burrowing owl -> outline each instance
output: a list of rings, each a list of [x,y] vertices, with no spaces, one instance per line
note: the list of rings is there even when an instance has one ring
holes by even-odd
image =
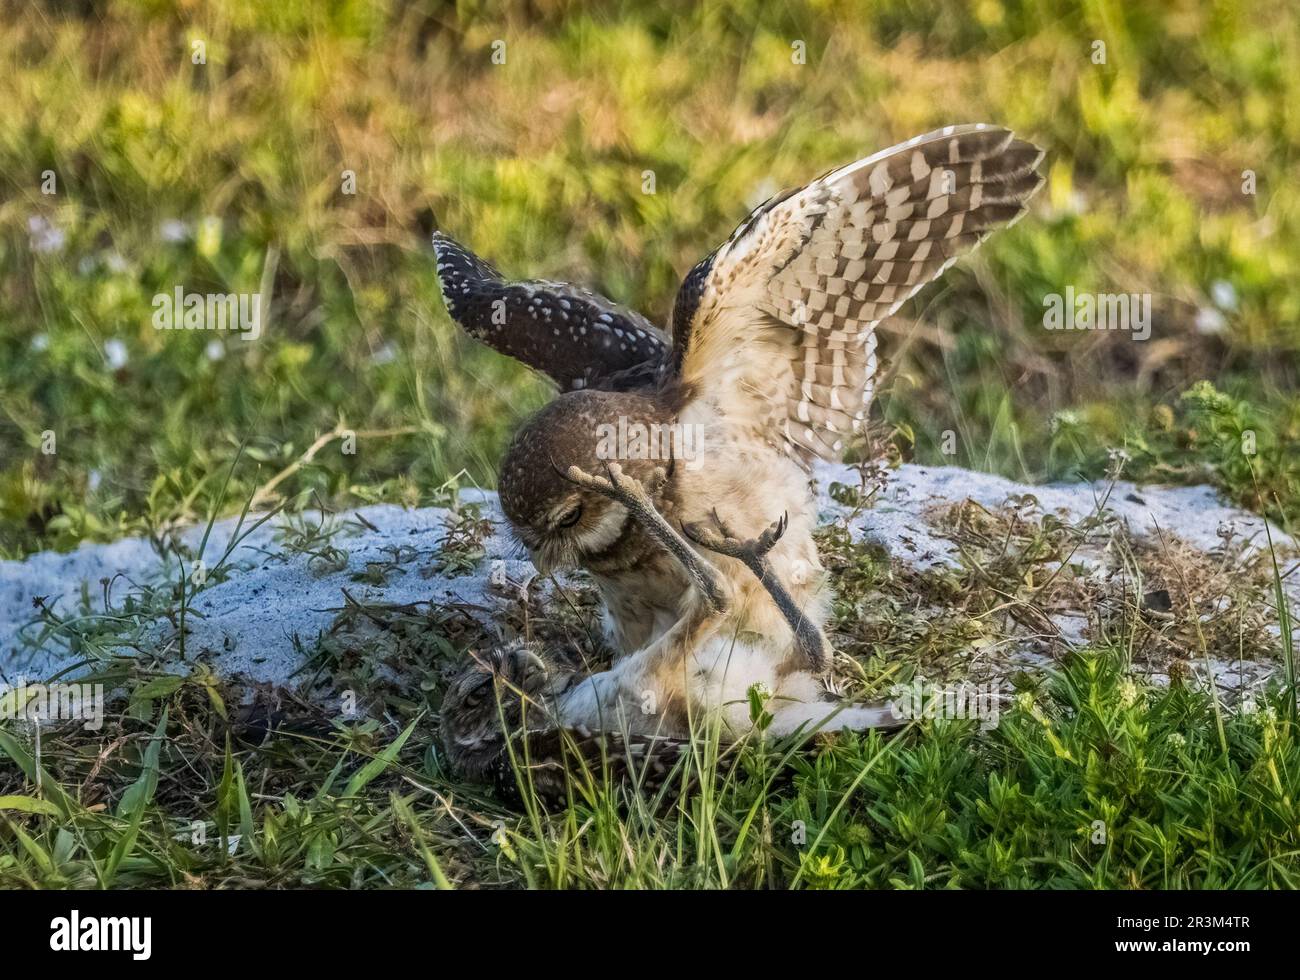
[[[834,458],[867,418],[876,366],[875,325],[997,228],[1019,219],[1040,182],[1041,151],[1002,128],[978,124],[946,127],[855,162],[761,204],[725,242],[688,272],[675,300],[669,341],[646,320],[582,289],[551,282],[510,282],[450,238],[435,236],[438,269],[449,312],[471,335],[553,377],[563,393],[523,425],[506,454],[499,481],[503,511],[541,569],[574,564],[590,571],[606,602],[611,636],[623,654],[611,670],[571,685],[556,702],[562,723],[602,728],[614,716],[629,719],[631,731],[663,732],[693,710],[718,711],[733,729],[748,726],[745,691],[757,682],[773,692],[778,731],[822,717],[819,636],[829,599],[813,538],[816,510],[807,468],[813,457]],[[756,565],[754,549],[704,559],[691,545],[755,539],[782,514],[789,518],[785,532]],[[612,459],[621,466],[621,477],[601,476]],[[840,724],[870,721],[847,714]],[[699,569],[717,567],[716,582]]]

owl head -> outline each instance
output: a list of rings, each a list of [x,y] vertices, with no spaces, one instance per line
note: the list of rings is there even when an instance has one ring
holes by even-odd
[[[656,469],[670,474],[675,464],[663,440],[648,437],[667,427],[666,413],[654,398],[634,393],[594,391],[565,392],[527,421],[511,442],[500,468],[499,493],[502,509],[520,540],[541,572],[576,566],[617,546],[629,529],[629,515],[623,506],[595,492],[574,485],[564,475],[571,466],[602,476],[608,463],[617,463],[627,474],[641,481],[655,495]]]

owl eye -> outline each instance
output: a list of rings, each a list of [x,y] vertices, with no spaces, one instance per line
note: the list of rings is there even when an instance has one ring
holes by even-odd
[[[579,503],[571,510],[565,513],[557,522],[557,527],[566,528],[574,526],[578,521],[582,514],[582,505]]]

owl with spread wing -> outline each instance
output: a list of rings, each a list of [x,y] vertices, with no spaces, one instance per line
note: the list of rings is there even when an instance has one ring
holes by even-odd
[[[511,281],[441,232],[433,237],[438,272],[449,315],[471,336],[553,378],[562,393],[523,425],[506,452],[499,479],[501,506],[515,534],[541,570],[576,566],[588,570],[603,596],[616,659],[612,669],[585,677],[554,676],[546,698],[558,725],[586,729],[614,728],[650,738],[684,731],[693,713],[718,712],[733,731],[750,725],[746,693],[757,682],[770,692],[776,732],[824,723],[831,710],[822,681],[829,651],[822,630],[830,597],[813,538],[817,512],[808,469],[815,458],[834,459],[867,421],[877,364],[875,326],[995,230],[1019,219],[1040,184],[1041,150],[1001,127],[971,124],[945,127],[856,161],[756,207],[727,240],[690,270],[678,291],[667,335],[642,316],[579,287],[549,281]],[[444,709],[444,733],[455,756],[470,768],[496,745],[482,714],[482,685],[504,673],[526,674],[537,656],[520,647],[516,664],[495,662],[457,686]],[[867,727],[891,720],[887,709],[840,706],[831,727]],[[515,689],[541,690],[530,680]]]

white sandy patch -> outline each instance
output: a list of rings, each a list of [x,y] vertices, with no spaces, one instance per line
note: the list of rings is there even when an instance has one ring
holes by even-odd
[[[330,542],[347,554],[344,568],[328,568],[277,543],[274,520],[242,542],[231,557],[232,571],[227,580],[211,582],[196,595],[188,616],[184,662],[203,657],[221,676],[286,685],[344,603],[343,589],[361,602],[456,604],[487,626],[520,585],[536,575],[530,563],[514,557],[493,493],[468,492],[461,500],[478,503],[497,529],[484,543],[485,556],[465,575],[432,572],[450,513],[443,508],[409,509],[377,504],[330,518],[345,528]],[[0,680],[43,678],[88,660],[68,629],[44,631],[32,602],[39,595],[62,617],[105,615],[101,579],[112,579],[113,608],[121,633],[139,632],[146,650],[162,649],[158,667],[184,669],[175,630],[165,618],[138,613],[124,618],[122,599],[137,586],[180,581],[175,558],[164,563],[146,539],[128,539],[104,545],[85,545],[67,554],[41,553],[20,561],[0,561]],[[888,486],[872,505],[852,519],[852,534],[881,546],[897,564],[924,573],[958,565],[956,547],[932,521],[936,508],[970,499],[994,511],[1016,498],[1033,495],[1040,511],[1076,523],[1094,513],[1107,484],[1032,486],[958,468],[907,465],[890,473]],[[1161,529],[1206,552],[1221,546],[1220,528],[1228,523],[1254,547],[1264,547],[1263,519],[1224,504],[1209,487],[1162,488],[1120,483],[1111,488],[1106,508],[1138,534]],[[822,520],[844,520],[847,509],[831,500],[824,488],[832,481],[857,486],[857,473],[846,466],[820,467]],[[1276,663],[1217,664],[1214,671],[1253,685],[1276,670]],[[215,525],[204,555],[210,566],[221,556],[237,523],[231,518]],[[1067,644],[1084,642],[1088,616],[1080,612],[1057,619]],[[400,547],[406,554],[378,585],[355,578],[371,562],[389,562]],[[1008,648],[1000,654],[1012,663],[1034,668],[1048,661],[1032,649]],[[190,548],[197,548],[204,530],[196,526],[181,535]],[[129,644],[101,651],[113,655],[140,655]],[[1292,549],[1292,540],[1274,529],[1274,543]],[[1300,583],[1288,584],[1293,602],[1300,609]]]

